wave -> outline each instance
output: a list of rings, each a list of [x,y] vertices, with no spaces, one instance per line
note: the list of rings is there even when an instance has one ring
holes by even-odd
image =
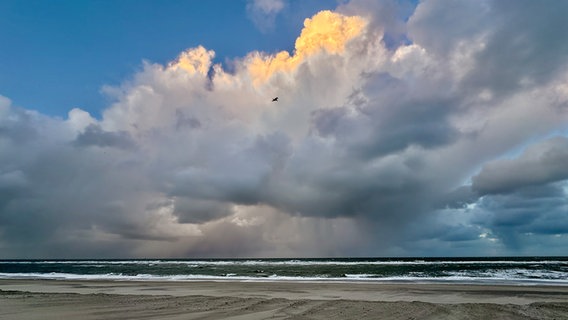
[[[192,274],[188,275],[160,275],[144,274],[130,275],[110,273],[104,274],[78,274],[51,272],[49,273],[0,273],[0,279],[31,279],[54,280],[99,280],[122,281],[239,281],[254,282],[279,281],[302,282],[374,282],[378,283],[393,282],[432,283],[461,283],[494,284],[498,283],[507,284],[515,284],[568,285],[568,280],[563,274],[553,278],[547,277],[538,278],[534,277],[522,277],[513,272],[507,272],[484,275],[472,275],[456,273],[452,275],[440,276],[405,275],[384,277],[373,274],[346,274],[341,277],[330,277],[325,275],[313,276],[281,276],[274,274],[263,277],[242,276],[232,273],[220,276]]]

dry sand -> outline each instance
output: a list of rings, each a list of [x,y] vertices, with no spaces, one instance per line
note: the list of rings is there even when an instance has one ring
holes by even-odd
[[[260,282],[145,282],[123,281],[66,281],[44,280],[0,280],[0,319],[234,319],[407,319],[568,319],[568,286],[516,286],[494,285],[352,283]]]

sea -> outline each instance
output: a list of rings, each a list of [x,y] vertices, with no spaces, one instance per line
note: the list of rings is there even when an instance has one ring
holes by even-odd
[[[274,259],[191,259],[59,260],[0,260],[0,279],[45,279],[68,280],[175,281],[295,281],[330,282],[398,282],[425,283],[512,284],[521,285],[568,285],[568,257],[523,257],[459,258],[296,258]]]

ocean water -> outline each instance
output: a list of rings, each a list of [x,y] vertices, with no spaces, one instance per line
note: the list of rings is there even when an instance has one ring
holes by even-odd
[[[49,279],[72,280],[125,280],[170,281],[230,280],[245,281],[302,281],[417,282],[475,283],[484,284],[513,284],[568,285],[568,257],[509,257],[505,258],[328,258],[306,259],[184,259],[172,260],[168,259],[146,260],[0,260],[0,279]]]

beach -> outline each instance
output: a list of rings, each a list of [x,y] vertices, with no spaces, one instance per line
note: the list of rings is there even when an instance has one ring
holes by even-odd
[[[489,319],[568,319],[568,286],[443,284],[429,283],[329,282],[247,281],[107,281],[26,280],[0,280],[0,319],[262,319]]]

